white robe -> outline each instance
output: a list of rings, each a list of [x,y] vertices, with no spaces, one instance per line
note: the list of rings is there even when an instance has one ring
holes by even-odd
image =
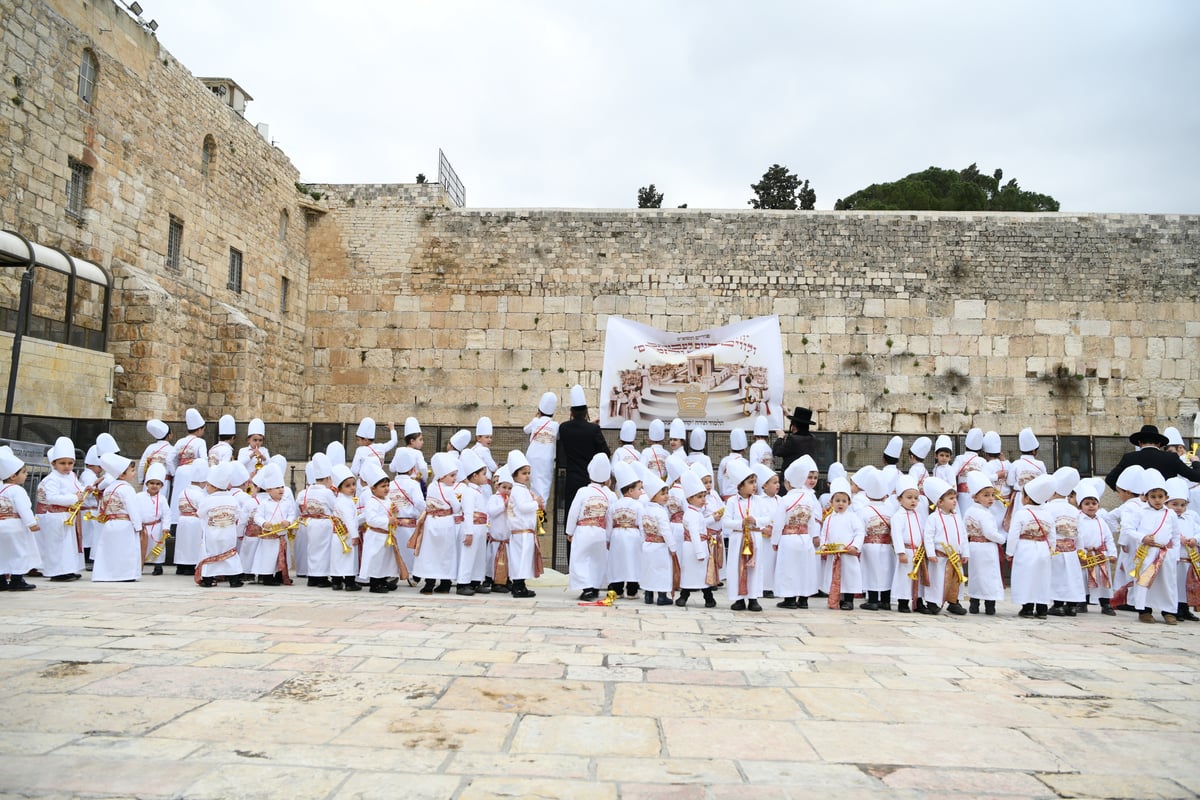
[[[260,538],[251,556],[247,558],[243,550],[243,561],[247,572],[262,576],[274,576],[278,571],[278,556],[282,547],[285,553],[288,539],[286,532],[281,536],[275,535],[268,538]],[[294,522],[296,518],[295,511],[285,498],[277,502],[272,499],[264,492],[254,511],[253,522],[260,528],[273,527]]]
[[[301,522],[297,530],[295,554],[298,563],[297,574],[309,577],[328,577],[331,560],[331,554],[336,538],[331,516],[335,513],[335,497],[333,491],[323,484],[315,484],[305,488],[297,499]]]
[[[794,489],[782,498],[772,527],[771,546],[776,549],[774,584],[774,592],[781,597],[806,597],[815,595],[819,587],[818,563],[814,556],[814,545],[820,534],[822,512],[819,503],[810,489]]]
[[[519,483],[515,483],[507,507],[510,540],[509,545],[509,575],[511,580],[525,580],[534,577],[537,540],[537,517],[538,505],[529,488]]]
[[[641,517],[641,528],[643,539],[641,547],[642,553],[641,576],[640,584],[643,591],[669,593],[673,591],[673,567],[672,554],[677,552],[678,546],[670,525],[669,514],[666,507],[652,502],[644,510]],[[662,541],[655,541],[660,537]]]
[[[857,548],[861,552],[865,535],[865,528],[860,517],[851,508],[843,512],[830,514],[821,525],[820,545],[837,544]],[[832,594],[832,581],[834,566],[839,558],[841,561],[841,594],[855,594],[863,592],[861,563],[858,556],[848,555],[822,556],[822,590]]]
[[[400,575],[396,562],[396,548],[402,545],[413,532],[413,528],[397,527],[393,534],[394,546],[387,546],[388,532],[390,522],[389,515],[390,499],[377,498],[372,493],[360,498],[360,512],[361,522],[364,527],[362,535],[362,558],[358,574],[358,583],[369,583],[371,579],[396,578]],[[419,503],[423,510],[424,502],[423,497]]]
[[[159,565],[165,564],[166,554],[166,544],[167,522],[171,513],[162,488],[157,495],[151,496],[145,491],[137,493],[136,498],[148,537],[145,559],[145,563]],[[162,549],[157,555],[152,554],[157,545],[161,545]]]
[[[175,537],[174,564],[188,566],[197,565],[203,556],[202,533],[202,526],[198,516],[198,509],[206,494],[205,490],[187,482],[186,470],[177,486],[176,499],[171,512],[176,528]]]
[[[571,590],[598,589],[607,585],[607,574],[608,546],[612,531],[612,510],[618,500],[608,488],[592,483],[577,492],[566,517],[565,530],[571,544],[569,570],[569,586]]]
[[[169,500],[171,493],[172,480],[177,470],[177,459],[174,445],[163,438],[147,446],[137,464],[137,485],[145,485],[145,472],[151,464],[158,463],[164,467],[167,477],[161,490],[164,500]]]
[[[882,538],[881,542],[869,543],[864,539],[860,561],[864,591],[890,591],[893,581],[897,560],[891,537],[891,528],[890,524],[892,511],[887,500],[870,501],[857,512],[863,523],[866,536]]]
[[[915,581],[907,576],[913,571],[916,553],[924,544],[924,522],[916,509],[910,511],[902,508],[891,516],[890,525],[893,547],[897,561],[891,588],[894,600],[910,602],[921,598],[919,575]],[[928,507],[926,503],[918,501],[917,508]],[[900,561],[901,553],[907,558],[905,562]]]
[[[4,484],[0,489],[0,515],[13,518],[0,519],[0,575],[22,576],[31,570],[40,566],[35,532],[30,529],[38,524],[29,496],[23,487],[13,484]]]
[[[1078,509],[1070,504],[1066,499],[1057,499],[1043,506],[1051,512],[1054,520],[1056,553],[1051,562],[1051,592],[1053,600],[1075,603],[1082,602],[1086,599],[1086,592],[1082,569],[1077,553],[1078,545]]]
[[[736,494],[728,499],[722,521],[723,530],[728,539],[728,547],[726,555],[726,594],[731,603],[743,600],[756,600],[762,596],[763,588],[762,574],[758,565],[764,542],[762,531],[764,524],[770,524],[767,507],[757,502],[756,496],[744,498]],[[752,565],[746,566],[746,592],[742,592],[740,582],[740,572],[746,532],[743,521],[747,518],[753,518],[753,523],[748,531],[754,556]]]
[[[941,606],[944,600],[946,570],[953,569],[949,562],[947,544],[960,556],[964,573],[969,559],[967,534],[958,513],[946,514],[935,509],[930,515],[925,524],[924,539],[929,569],[930,586],[923,587],[922,595],[926,603]]]
[[[84,560],[74,524],[67,526],[66,522],[69,512],[43,512],[37,514],[38,524],[37,541],[42,573],[49,577],[79,573],[83,570]],[[40,481],[36,492],[37,508],[52,506],[69,508],[77,502],[84,486],[73,472],[63,473],[52,471]],[[82,524],[83,513],[82,508],[76,516]]]
[[[231,550],[233,554],[228,558],[206,564],[201,568],[201,577],[212,577],[225,575],[239,577],[245,572],[240,555],[237,550],[239,532],[244,529],[247,520],[244,516],[246,508],[236,495],[242,491],[238,489],[230,489],[208,494],[200,503],[197,511],[202,527],[203,558],[215,557]]]
[[[965,520],[970,558],[969,563],[969,595],[973,600],[1000,601],[1004,600],[1004,587],[1001,569],[1000,550],[1005,541],[1005,537],[998,527],[992,510],[974,503],[967,513]],[[980,537],[986,541],[977,541]],[[996,507],[1002,504],[994,503]]]
[[[1110,559],[1106,568],[1109,576],[1109,587],[1099,586],[1092,587],[1088,585],[1088,572],[1084,570],[1083,578],[1086,591],[1090,600],[1096,600],[1100,598],[1112,598],[1115,586],[1119,586],[1126,582],[1127,578],[1123,580],[1116,573],[1114,564],[1111,559],[1115,557],[1117,551],[1110,526],[1104,516],[1099,513],[1094,517],[1089,517],[1080,510],[1077,521],[1079,548],[1089,551],[1093,549],[1100,550]]]
[[[606,569],[608,583],[639,582],[641,577],[641,518],[643,506],[639,501],[624,496],[612,506],[612,528]]]
[[[1174,614],[1178,611],[1177,569],[1180,535],[1179,518],[1175,511],[1165,507],[1157,510],[1149,507],[1137,513],[1123,516],[1121,529],[1123,538],[1128,537],[1135,550],[1145,536],[1153,535],[1153,540],[1158,547],[1150,546],[1139,574],[1143,573],[1155,559],[1160,559],[1158,571],[1149,587],[1140,586],[1136,578],[1128,593],[1129,604],[1139,610],[1149,609]]]
[[[1052,518],[1043,506],[1024,505],[1020,511],[1013,514],[1006,540],[1006,553],[1012,560],[1010,587],[1012,601],[1020,605],[1033,604],[1049,605],[1051,598],[1051,555],[1054,545],[1054,527]],[[1046,536],[1046,540],[1022,539],[1022,534],[1033,536]]]
[[[677,555],[680,562],[680,589],[699,590],[709,587],[706,578],[709,555],[708,539],[709,535],[705,527],[704,510],[689,504],[684,511],[683,525],[684,533],[680,542]]]
[[[415,561],[415,555],[407,543],[415,529],[416,522],[425,511],[426,503],[419,484],[408,475],[397,475],[389,484],[387,500],[394,509],[395,515],[399,521],[394,537],[403,563],[411,575],[420,575],[413,572]],[[364,561],[366,558],[366,550],[364,549]],[[369,543],[372,537],[367,537]]]
[[[530,436],[530,442],[527,448],[526,457],[529,462],[531,470],[530,487],[535,494],[544,500],[549,498],[553,481],[559,423],[552,418],[538,416],[524,427],[524,432]]]
[[[142,554],[140,534],[143,524],[134,489],[124,481],[119,480],[113,482],[105,491],[100,500],[99,508],[102,515],[128,515],[128,520],[110,519],[102,524],[92,551],[93,561],[92,581],[99,582],[138,580],[142,573]]]
[[[333,515],[344,529],[348,551],[336,533],[331,541],[330,552],[329,575],[352,578],[358,573],[360,560],[359,549],[361,545],[358,528],[357,507],[353,497],[344,495],[340,492],[335,492]]]

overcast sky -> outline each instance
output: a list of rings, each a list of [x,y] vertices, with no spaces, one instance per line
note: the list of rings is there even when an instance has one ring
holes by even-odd
[[[466,187],[468,207],[635,207],[637,188],[652,182],[665,194],[664,207],[747,208],[751,185],[775,162],[811,180],[819,210],[872,183],[896,179],[928,167],[1001,169],[1024,188],[1053,195],[1066,211],[1200,213],[1200,2],[1057,0],[813,2],[662,0],[436,2],[273,0],[142,0],[145,18],[158,20],[160,41],[194,74],[233,77],[254,97],[247,119],[263,122],[308,182],[412,182],[419,171],[436,180],[438,147],[444,149]]]

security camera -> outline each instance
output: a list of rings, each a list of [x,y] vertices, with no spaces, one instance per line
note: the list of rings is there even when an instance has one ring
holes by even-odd
[[[107,404],[113,404],[114,402],[114,398],[110,396],[104,398]]]
[[[123,367],[119,364],[114,366],[114,373],[117,375],[123,375],[125,371]]]

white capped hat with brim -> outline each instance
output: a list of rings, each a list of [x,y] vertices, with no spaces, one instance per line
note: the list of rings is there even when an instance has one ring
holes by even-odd
[[[730,431],[729,437],[730,443],[730,449],[733,451],[740,451],[746,449],[747,443],[746,430],[739,428],[735,428]]]
[[[992,455],[997,455],[1001,453],[1002,449],[1002,441],[999,433],[994,431],[989,431],[984,434],[982,446],[982,450],[985,454]]]
[[[785,471],[784,477],[788,484],[793,488],[803,488],[810,472],[818,470],[815,462],[810,455],[805,454],[792,462]]]
[[[686,458],[674,454],[667,457],[665,464],[667,474],[666,483],[673,486],[688,469],[688,464]]]
[[[370,417],[364,417],[360,422],[356,431],[356,437],[367,439],[374,440],[376,436],[376,424],[374,419]]]
[[[310,474],[313,482],[331,477],[332,473],[332,464],[325,453],[319,452],[313,455],[310,462],[311,470]]]
[[[770,433],[768,419],[764,416],[759,415],[755,420],[753,430],[753,435],[756,437],[767,437]]]
[[[342,442],[338,441],[332,441],[327,446],[325,452],[332,465],[342,464],[346,464],[346,455],[345,448]]]
[[[225,462],[212,467],[209,470],[207,480],[208,484],[219,491],[227,490],[231,485],[233,462]]]
[[[642,479],[637,469],[627,462],[619,462],[613,466],[613,476],[617,490],[620,491],[636,483]]]
[[[185,467],[187,480],[194,484],[206,484],[210,470],[207,460],[197,459]]]
[[[852,488],[848,479],[844,477],[840,477],[830,481],[829,488],[830,498],[837,494],[843,494],[849,497],[852,495]]]
[[[690,498],[698,494],[704,494],[707,492],[701,478],[690,470],[681,477],[681,488],[685,498]]]
[[[651,499],[666,487],[666,483],[655,474],[649,474],[642,478],[644,492],[647,498]]]
[[[757,490],[761,493],[769,479],[776,476],[775,471],[763,464],[753,464],[752,468],[757,480]]]
[[[506,462],[506,464],[513,475],[522,468],[531,466],[524,452],[517,450],[513,450],[509,452]]]
[[[871,465],[866,465],[853,473],[850,477],[851,482],[862,490],[866,491],[871,477],[879,469]]]
[[[447,475],[452,473],[456,473],[458,468],[458,459],[448,453],[442,452],[434,455],[431,459],[430,465],[433,471],[433,476],[435,480],[440,480]]]
[[[283,487],[284,483],[283,475],[276,465],[272,464],[268,464],[257,472],[253,478],[254,485],[263,490],[268,490]]]
[[[271,456],[269,461],[274,464],[280,469],[281,473],[286,475],[288,464],[286,457],[278,453]]]
[[[1064,466],[1055,471],[1053,475],[1055,482],[1055,493],[1066,498],[1078,483],[1080,479],[1080,474],[1077,469],[1068,466]]]
[[[1149,492],[1157,489],[1166,490],[1166,481],[1161,472],[1156,469],[1151,468],[1144,471],[1142,477],[1142,494],[1148,494]]]
[[[72,441],[69,437],[58,437],[52,447],[48,450],[47,459],[51,464],[55,461],[61,459],[70,459],[74,460],[76,456],[74,445]]]
[[[892,436],[889,440],[883,451],[885,456],[897,459],[903,454],[903,439],[899,436]]]
[[[143,480],[144,484],[155,480],[165,484],[167,475],[165,467],[162,463],[154,462],[146,469]]]
[[[583,387],[577,384],[570,389],[570,406],[573,408],[585,407],[587,404],[586,398]]]
[[[160,440],[167,437],[169,433],[169,426],[160,419],[155,418],[147,421],[146,426],[148,433],[156,440]]]
[[[669,438],[686,441],[687,437],[686,427],[682,419],[676,418],[671,421],[669,428]]]
[[[827,478],[829,482],[831,482],[839,478],[846,477],[847,473],[845,466],[840,462],[834,462],[828,467]]]
[[[108,453],[100,456],[101,465],[105,472],[115,478],[119,478],[129,467],[133,463],[131,459],[126,458],[116,453]]]
[[[1182,500],[1188,503],[1190,486],[1187,480],[1181,477],[1177,476],[1167,480],[1165,486],[1168,495],[1167,500],[1170,501]]]
[[[1142,492],[1142,479],[1145,468],[1139,465],[1135,464],[1128,467],[1120,473],[1116,481],[1117,488],[1140,495]]]
[[[265,437],[265,424],[261,418],[252,418],[248,424],[247,431],[247,436],[258,435]]]
[[[404,436],[407,437],[423,433],[422,432],[418,419],[410,416],[406,418],[404,426]]]
[[[910,490],[919,491],[919,484],[916,478],[907,474],[901,474],[896,481],[895,491],[897,496],[901,495],[906,491]]]
[[[113,453],[118,453],[120,448],[113,436],[106,432],[98,435],[96,442],[97,453],[101,456]]]
[[[1040,443],[1031,428],[1026,427],[1019,432],[1018,437],[1018,444],[1019,450],[1023,453],[1028,453],[1039,449]]]
[[[730,464],[727,468],[727,473],[733,486],[738,488],[748,478],[755,475],[749,464],[742,460],[738,460]]]
[[[992,481],[983,471],[975,470],[967,474],[966,479],[968,490],[968,494],[973,497],[981,491],[987,488],[994,488]]]
[[[238,461],[231,461],[230,485],[240,487],[245,485],[250,479],[250,474],[244,465]]]
[[[596,453],[589,463],[587,469],[589,478],[592,482],[601,483],[605,483],[610,479],[612,471],[611,463],[608,457],[602,453]]]
[[[192,431],[205,426],[205,421],[202,415],[194,408],[188,408],[185,413],[185,424],[188,431]]]
[[[1051,499],[1055,492],[1055,483],[1053,475],[1043,474],[1028,482],[1024,487],[1024,492],[1032,502],[1038,505],[1042,505]]]
[[[475,431],[476,436],[493,436],[493,424],[491,418],[484,416],[478,419]]]
[[[350,468],[344,463],[336,463],[332,465],[331,474],[331,478],[334,487],[339,487],[347,480],[354,479],[354,476]]]
[[[542,414],[549,415],[553,415],[557,409],[558,399],[556,394],[552,392],[545,392],[541,397],[538,403],[538,409]]]
[[[1167,446],[1186,446],[1184,441],[1178,428],[1172,426],[1164,429],[1163,433],[1167,439]]]
[[[953,452],[953,443],[951,438],[947,434],[942,434],[937,436],[934,446],[935,453],[942,450],[947,450]]]
[[[99,455],[98,451],[95,445],[92,445],[86,452],[84,462],[86,466],[100,466]]]
[[[696,427],[691,432],[689,440],[689,444],[692,450],[696,451],[705,449],[707,436],[704,427]]]
[[[954,490],[954,487],[946,481],[933,476],[930,476],[925,479],[923,486],[924,493],[929,502],[935,504],[945,495],[949,492]]]
[[[366,461],[361,470],[361,480],[369,487],[373,487],[382,481],[389,481],[388,476],[379,463],[374,460]]]
[[[661,442],[665,436],[665,425],[661,419],[654,419],[649,423],[647,438],[652,442]]]
[[[397,449],[389,465],[392,471],[399,475],[402,474],[406,475],[412,471],[419,463],[418,456],[418,451],[410,447],[402,447]]]
[[[625,420],[621,425],[619,438],[623,442],[628,443],[632,442],[636,439],[637,429],[636,423],[632,420]]]
[[[1082,501],[1089,498],[1094,499],[1098,502],[1101,496],[1097,489],[1096,483],[1090,480],[1085,479],[1080,481],[1074,489],[1077,503],[1082,504]]]
[[[976,452],[981,450],[983,442],[983,431],[979,428],[972,428],[967,433],[964,444],[966,450]]]
[[[468,429],[460,429],[451,436],[449,441],[456,451],[463,452],[470,444],[472,436]]]
[[[928,455],[932,447],[932,442],[930,438],[926,436],[916,438],[910,448],[910,452],[920,460],[924,460]]]
[[[24,462],[10,451],[6,452],[0,453],[0,480],[6,480],[16,474],[24,466]]]
[[[513,484],[512,474],[507,465],[500,465],[496,471],[495,478],[497,485],[504,484]]]
[[[461,477],[466,478],[481,470],[486,469],[486,466],[480,457],[472,450],[469,449],[462,452],[459,461],[459,472]]]
[[[713,479],[714,473],[710,460],[705,459],[701,459],[690,464],[690,470],[700,478],[708,477]]]
[[[236,423],[235,418],[231,415],[222,415],[218,421],[218,436],[231,436],[236,434]]]

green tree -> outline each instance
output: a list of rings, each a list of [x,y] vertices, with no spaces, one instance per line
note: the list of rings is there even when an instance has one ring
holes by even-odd
[[[656,187],[653,183],[646,187],[640,187],[638,191],[638,208],[661,208],[662,202],[664,197],[663,193],[656,192]]]
[[[807,179],[802,182],[796,174],[789,172],[787,168],[779,164],[773,164],[763,175],[759,183],[750,185],[756,196],[747,202],[754,209],[812,210],[815,206],[816,198],[815,190],[811,188]]]
[[[1022,190],[1014,179],[1001,186],[1004,171],[997,169],[990,176],[982,173],[974,163],[960,171],[933,167],[892,182],[872,185],[835,202],[835,210],[928,210],[951,211],[1058,211],[1059,203],[1050,196]]]

